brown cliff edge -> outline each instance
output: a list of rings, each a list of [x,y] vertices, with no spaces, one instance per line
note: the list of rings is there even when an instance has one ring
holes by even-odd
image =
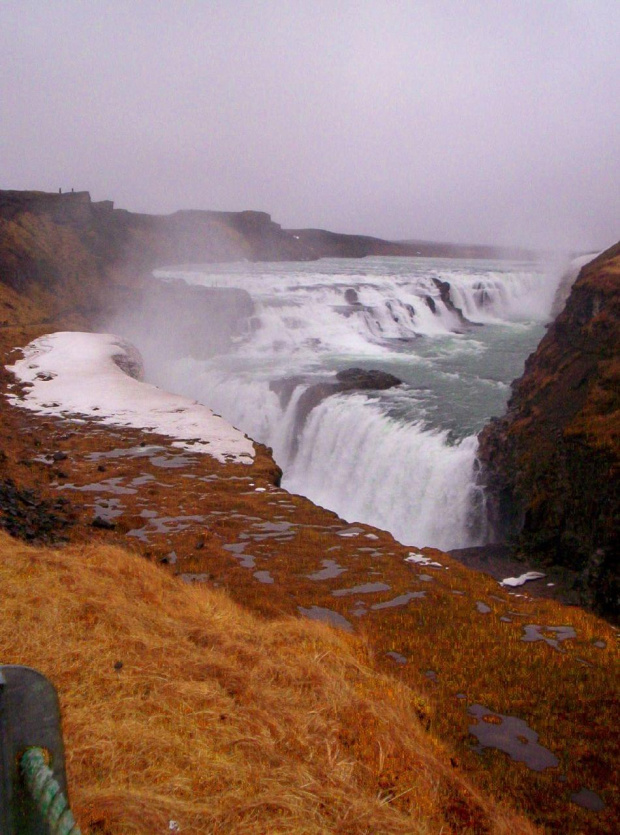
[[[578,572],[582,603],[608,615],[618,617],[619,583],[618,556],[620,552],[618,467],[620,439],[620,244],[616,244],[582,269],[565,306],[533,354],[527,360],[523,376],[515,381],[505,416],[490,422],[480,435],[480,459],[498,534],[513,541],[519,553],[547,564],[562,565]]]

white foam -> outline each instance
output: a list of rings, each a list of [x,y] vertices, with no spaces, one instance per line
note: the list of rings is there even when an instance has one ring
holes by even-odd
[[[484,511],[484,496],[476,477],[476,437],[481,418],[502,411],[510,377],[502,376],[516,346],[526,344],[535,322],[546,316],[557,280],[532,264],[403,258],[371,258],[362,260],[328,259],[306,264],[216,265],[158,272],[157,276],[182,278],[194,285],[241,287],[251,294],[255,307],[250,321],[229,352],[206,358],[154,358],[150,379],[205,401],[261,443],[269,445],[284,473],[284,486],[336,511],[349,521],[363,521],[388,530],[404,543],[447,549],[481,544],[490,538]],[[327,397],[308,413],[298,403],[313,384],[333,381],[333,371],[354,367],[374,367],[402,378],[405,384],[388,392]],[[467,328],[453,310],[438,279],[449,283],[452,301],[473,321],[492,324],[492,328]]]
[[[431,545],[446,550],[459,546],[482,544],[487,532],[480,527],[482,515],[477,513],[481,490],[475,483],[474,472],[477,444],[475,436],[451,445],[446,432],[430,431],[418,424],[402,424],[386,416],[378,406],[362,395],[331,396],[313,409],[299,438],[299,447],[294,459],[284,462],[283,486],[289,491],[306,495],[316,503],[333,509],[347,521],[360,520],[390,532],[404,544]]]
[[[175,395],[131,377],[120,368],[116,361],[135,361],[136,350],[130,344],[113,335],[75,332],[58,332],[34,340],[24,350],[24,358],[8,368],[29,388],[23,396],[9,395],[10,403],[47,415],[67,416],[77,414],[95,417],[103,423],[135,427],[176,438],[175,446],[209,454],[222,462],[252,463],[255,448],[248,438],[205,406],[187,398]]]

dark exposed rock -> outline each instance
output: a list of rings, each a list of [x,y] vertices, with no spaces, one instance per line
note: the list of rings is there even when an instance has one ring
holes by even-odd
[[[461,324],[466,326],[470,326],[474,324],[464,316],[461,309],[453,303],[450,293],[450,287],[449,283],[436,278],[431,279],[439,291],[440,297],[446,308],[456,316]],[[429,307],[435,312],[433,308],[429,303]],[[429,302],[429,298],[427,296],[427,303]],[[435,306],[434,300],[431,300]]]
[[[344,384],[347,388],[340,390],[359,389],[368,389],[383,390],[391,388],[401,384],[402,380],[391,374],[380,370],[370,370],[358,368],[350,368],[336,372],[336,377],[340,384]]]
[[[526,363],[524,375],[514,383],[506,415],[489,423],[480,436],[480,457],[492,520],[501,538],[513,540],[520,551],[547,564],[564,566],[578,573],[582,602],[612,617],[618,616],[620,587],[617,556],[620,552],[619,451],[620,402],[620,373],[618,362],[620,343],[620,243],[582,269],[564,309]]]
[[[93,528],[105,530],[113,530],[117,528],[116,523],[113,522],[100,516],[96,516],[91,523],[91,525]]]
[[[400,385],[403,381],[393,375],[383,371],[371,369],[351,368],[338,371],[331,380],[318,383],[311,385],[302,393],[297,402],[295,418],[296,435],[301,431],[311,411],[325,399],[336,394],[355,391],[372,390],[385,390]],[[296,388],[306,382],[305,378],[297,376],[274,382],[270,384],[270,389],[278,394],[282,408],[286,408]]]
[[[62,531],[74,522],[74,515],[64,498],[53,501],[43,500],[32,489],[19,489],[11,479],[0,480],[0,526],[13,536],[31,542],[48,544],[63,541]]]
[[[286,409],[294,392],[297,387],[305,382],[305,378],[299,375],[288,378],[271,381],[269,385],[270,390],[277,394],[279,399],[281,408],[284,410]]]

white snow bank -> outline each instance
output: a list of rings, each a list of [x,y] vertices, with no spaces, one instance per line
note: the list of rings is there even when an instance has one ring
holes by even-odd
[[[137,367],[136,350],[132,345],[113,335],[76,332],[58,332],[34,340],[24,350],[24,358],[8,368],[29,388],[24,396],[10,395],[10,403],[44,414],[62,416],[77,414],[95,417],[103,423],[127,426],[155,432],[175,438],[174,446],[209,454],[222,462],[251,463],[254,457],[254,446],[248,438],[202,404],[170,393],[133,378],[122,370],[119,364],[132,370]]]
[[[501,586],[514,587],[518,587],[529,581],[540,579],[546,576],[544,573],[534,571],[530,571],[521,575],[518,577],[509,577],[501,581]]]

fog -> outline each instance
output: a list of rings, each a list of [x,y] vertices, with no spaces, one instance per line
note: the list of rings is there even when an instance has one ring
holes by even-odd
[[[620,238],[620,4],[615,0],[357,0],[182,0],[129,2],[110,0],[4,0],[0,5],[0,189],[89,190],[94,199],[113,199],[120,208],[163,214],[182,208],[263,209],[285,227],[316,227],[388,237],[580,249],[601,248]]]

